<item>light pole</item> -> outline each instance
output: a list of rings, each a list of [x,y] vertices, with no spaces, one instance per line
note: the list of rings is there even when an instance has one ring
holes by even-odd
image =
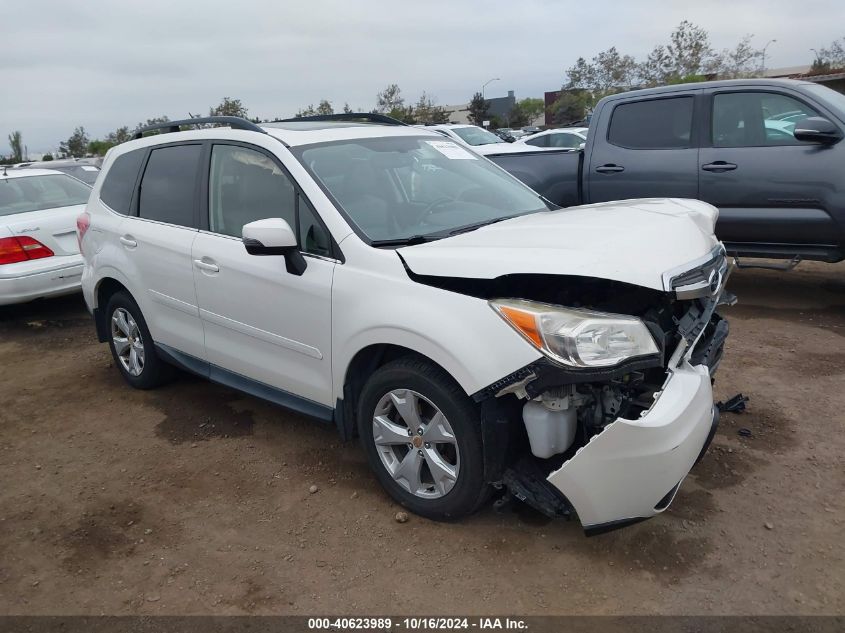
[[[492,82],[500,80],[500,78],[492,78],[483,84],[481,93],[484,100],[485,96],[485,90],[487,85]]]
[[[772,43],[776,43],[777,41],[776,39],[772,39],[766,43],[762,50],[761,57],[761,73],[764,73],[766,69],[766,55],[767,49]]]

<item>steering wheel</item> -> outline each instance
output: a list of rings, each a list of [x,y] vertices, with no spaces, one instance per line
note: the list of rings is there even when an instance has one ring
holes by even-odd
[[[427,205],[422,211],[419,216],[417,221],[420,222],[424,220],[433,213],[435,209],[448,203],[455,202],[452,198],[443,196],[436,199]]]

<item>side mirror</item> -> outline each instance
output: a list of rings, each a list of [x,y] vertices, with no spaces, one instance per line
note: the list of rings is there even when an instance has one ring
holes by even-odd
[[[796,139],[800,141],[812,142],[824,144],[832,144],[837,142],[843,138],[843,134],[837,126],[829,120],[822,117],[808,117],[796,122],[793,134]]]
[[[242,240],[247,251],[250,255],[263,256],[284,256],[287,270],[290,274],[302,275],[308,265],[299,250],[296,236],[290,226],[283,218],[269,218],[252,222],[244,225],[242,231]]]

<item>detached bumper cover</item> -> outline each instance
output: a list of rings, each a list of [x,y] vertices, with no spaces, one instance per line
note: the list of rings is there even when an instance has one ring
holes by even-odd
[[[572,504],[585,530],[608,524],[627,523],[656,515],[667,508],[677,488],[694,464],[708,438],[713,419],[713,400],[710,375],[706,366],[692,366],[684,360],[670,375],[651,409],[637,420],[617,419],[547,478]]]

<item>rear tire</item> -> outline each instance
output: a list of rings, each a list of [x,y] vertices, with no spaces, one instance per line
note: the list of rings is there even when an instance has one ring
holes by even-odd
[[[161,384],[172,376],[173,369],[159,358],[156,352],[153,340],[140,309],[129,293],[120,291],[111,296],[106,307],[106,322],[109,339],[109,344],[115,364],[126,382],[136,389],[151,389]]]
[[[370,464],[382,486],[395,501],[419,515],[436,520],[453,519],[473,513],[489,497],[490,487],[484,480],[483,456],[479,409],[446,372],[428,362],[410,356],[389,363],[377,370],[365,384],[360,395],[357,415],[359,434]]]

